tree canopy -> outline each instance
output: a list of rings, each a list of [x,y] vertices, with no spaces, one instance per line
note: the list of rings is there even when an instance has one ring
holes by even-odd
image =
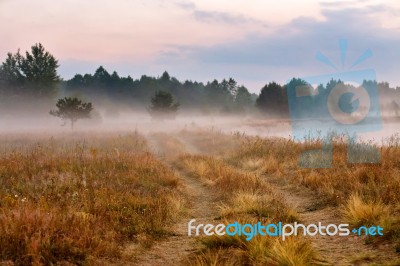
[[[169,92],[165,91],[159,91],[155,93],[155,94],[151,99],[150,114],[155,118],[175,118],[176,113],[179,107],[179,103],[175,102],[174,101],[173,95]]]
[[[50,113],[52,116],[59,117],[63,121],[65,126],[66,121],[69,120],[71,124],[71,128],[73,129],[75,122],[81,119],[86,118],[90,118],[90,114],[93,109],[91,102],[86,103],[75,97],[74,98],[66,97],[65,98],[59,99],[56,104],[57,110],[51,110]]]
[[[271,116],[288,117],[288,102],[287,98],[286,87],[282,86],[275,82],[271,82],[263,87],[259,96],[256,101],[256,105],[260,111]]]
[[[0,72],[2,77],[6,84],[8,86],[12,89],[17,90],[21,93],[39,96],[54,96],[56,92],[56,89],[60,79],[57,73],[57,68],[59,67],[58,62],[54,56],[47,51],[41,43],[31,46],[31,52],[26,51],[25,54],[21,54],[19,50],[16,54],[8,53],[5,61],[2,63]]]

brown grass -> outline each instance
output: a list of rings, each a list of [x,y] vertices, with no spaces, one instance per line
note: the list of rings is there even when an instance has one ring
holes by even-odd
[[[121,135],[99,136],[94,135],[72,136],[66,135],[59,139],[41,137],[37,138],[9,139],[9,144],[3,144],[0,157],[0,261],[12,261],[18,265],[40,264],[44,263],[48,264],[63,261],[80,264],[85,263],[94,264],[98,258],[109,259],[121,258],[123,244],[132,241],[140,244],[142,239],[146,239],[146,244],[152,239],[162,237],[166,232],[166,226],[180,215],[184,201],[177,176],[152,155],[146,152],[145,140],[137,133]],[[83,141],[87,137],[91,138],[87,141]]]
[[[244,135],[242,133],[236,132],[229,134],[224,133],[220,130],[213,128],[210,129],[200,129],[195,131],[191,130],[182,130],[179,134],[179,136],[187,140],[191,143],[194,144],[199,151],[204,153],[216,155],[226,154],[235,149],[238,143],[240,142]]]
[[[215,236],[203,238],[202,242],[206,248],[203,252],[194,257],[192,265],[204,265],[202,262],[211,260],[210,258],[218,259],[228,265],[291,265],[295,266],[312,265],[316,264],[316,255],[310,241],[301,237],[290,237],[283,241],[279,238],[275,237],[261,236],[256,236],[250,241],[246,241],[244,236],[228,236]],[[253,219],[245,219],[241,218],[240,223],[250,223],[257,221]]]
[[[219,195],[220,205],[220,214],[225,224],[232,222],[249,223],[256,224],[259,220],[263,223],[282,222],[290,223],[298,220],[298,214],[288,206],[282,197],[273,192],[265,181],[255,173],[247,173],[234,168],[223,161],[212,156],[204,156],[182,155],[178,164],[187,171],[201,180]],[[244,236],[223,236],[203,237],[201,241],[205,248],[203,252],[192,258],[192,265],[308,265],[313,264],[316,256],[308,239],[298,237],[284,241],[277,237],[255,237],[248,242]]]
[[[354,194],[349,199],[346,204],[343,208],[343,216],[348,223],[354,226],[363,226],[378,225],[382,223],[389,218],[389,208],[380,202],[376,202],[370,201],[371,202],[366,202],[362,199],[360,195]]]
[[[54,138],[48,135],[20,136],[3,135],[0,145],[0,261],[26,265],[67,263],[96,265],[100,261],[129,260],[123,251],[124,245],[135,243],[139,254],[142,247],[151,246],[154,241],[168,235],[167,227],[178,219],[187,205],[180,180],[171,169],[149,152],[146,140],[139,133],[117,134],[70,133]],[[342,218],[354,226],[367,225],[381,225],[384,229],[384,236],[373,239],[393,244],[400,252],[400,136],[394,136],[388,139],[380,149],[382,157],[381,164],[348,164],[346,156],[347,147],[345,138],[336,137],[333,148],[333,167],[329,169],[303,169],[298,167],[300,153],[306,150],[320,148],[322,140],[309,140],[301,144],[288,139],[247,137],[237,133],[225,134],[216,130],[206,131],[202,130],[198,132],[181,131],[179,137],[194,145],[198,150],[211,155],[187,155],[185,145],[174,138],[163,134],[156,134],[152,136],[164,152],[165,157],[186,172],[202,181],[214,194],[219,208],[219,219],[226,223],[237,221],[247,223],[280,221],[290,223],[298,220],[298,214],[289,207],[282,196],[273,191],[264,177],[269,174],[297,187],[305,186],[316,192],[315,197],[341,210]],[[188,265],[308,265],[314,264],[315,256],[309,240],[302,237],[291,237],[283,241],[275,237],[255,237],[250,242],[241,237],[224,237],[201,238],[204,249],[189,259]],[[357,258],[358,261],[368,261],[368,258]]]
[[[399,162],[400,150],[400,137],[395,135],[385,141],[383,146],[379,147],[369,143],[363,144],[373,146],[381,151],[381,164],[347,164],[347,149],[346,138],[339,136],[334,138],[333,151],[333,167],[324,169],[309,169],[298,167],[301,151],[322,148],[322,140],[309,140],[303,143],[299,143],[288,139],[274,138],[265,139],[254,137],[245,137],[240,146],[229,156],[225,160],[233,166],[257,173],[276,176],[284,179],[290,183],[307,187],[316,192],[319,200],[331,205],[344,208],[343,219],[355,225],[360,225],[365,223],[386,226],[384,239],[390,239],[400,251],[400,225],[399,220],[400,192],[400,166]],[[359,153],[363,154],[366,149],[361,144]]]

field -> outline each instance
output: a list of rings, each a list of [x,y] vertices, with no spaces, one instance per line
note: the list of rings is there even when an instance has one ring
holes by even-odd
[[[286,138],[248,136],[239,132],[225,133],[215,129],[202,130],[186,127],[172,132],[157,132],[143,133],[136,131],[101,132],[80,131],[52,134],[2,134],[0,146],[0,265],[400,265],[400,137],[394,134],[380,147],[382,164],[348,164],[346,160],[346,140],[339,136],[335,138],[333,158],[334,166],[328,169],[305,169],[297,167],[300,151],[321,147],[321,139],[298,143]],[[348,223],[351,227],[379,225],[384,228],[384,236],[291,236],[283,241],[278,237],[256,236],[249,242],[245,236],[188,237],[188,221],[196,218],[196,223],[225,224],[238,221],[242,223],[319,223]]]

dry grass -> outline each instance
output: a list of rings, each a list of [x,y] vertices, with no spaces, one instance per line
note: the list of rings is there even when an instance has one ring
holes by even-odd
[[[389,208],[380,202],[376,202],[370,201],[371,202],[366,202],[362,199],[360,195],[354,194],[349,199],[343,209],[343,216],[350,225],[357,226],[362,226],[379,225],[389,218]]]
[[[351,193],[358,193],[368,198],[382,201],[385,204],[400,203],[400,196],[397,192],[400,188],[400,165],[398,159],[400,155],[400,147],[393,139],[380,149],[382,156],[382,164],[351,164],[347,163],[347,146],[344,139],[340,138],[334,143],[333,150],[333,168],[319,169],[307,169],[298,167],[298,160],[302,151],[321,148],[321,141],[317,140],[300,144],[290,140],[277,138],[273,139],[249,138],[244,139],[240,147],[227,158],[227,162],[240,168],[251,169],[261,171],[266,174],[274,174],[311,188],[337,205],[345,203]],[[261,159],[263,163],[259,163]]]
[[[240,191],[259,191],[268,190],[267,185],[259,178],[255,174],[241,173],[226,164],[221,160],[213,156],[197,155],[184,155],[179,158],[179,165],[190,172],[193,175],[197,177],[217,191],[217,193],[220,197],[225,199],[231,197],[233,192]]]
[[[290,237],[284,241],[276,240],[273,242],[270,249],[260,249],[259,243],[257,250],[262,253],[255,259],[265,265],[269,263],[277,265],[304,266],[314,264],[315,256],[313,249],[309,241],[296,237]]]
[[[241,214],[248,214],[257,217],[270,219],[274,221],[278,221],[293,222],[298,221],[298,214],[294,210],[287,206],[282,196],[275,194],[271,192],[242,192],[233,193],[227,204],[222,204],[220,207],[220,212],[222,217],[233,217],[237,216]]]
[[[333,150],[333,168],[312,169],[300,168],[298,165],[301,152],[312,149],[322,148],[322,140],[308,140],[303,143],[299,143],[288,139],[274,138],[265,139],[254,137],[247,137],[242,140],[242,144],[231,155],[226,158],[227,162],[233,166],[257,173],[277,176],[297,186],[301,185],[310,188],[317,193],[318,198],[328,204],[344,208],[344,219],[355,225],[360,225],[365,223],[378,225],[379,223],[384,226],[385,239],[391,239],[400,251],[400,222],[399,218],[400,210],[398,206],[400,206],[400,178],[400,137],[395,135],[385,141],[383,146],[379,147],[370,143],[356,146],[359,154],[364,155],[373,147],[381,151],[381,164],[348,164],[347,159],[347,149],[346,138],[339,136],[334,137]]]
[[[122,135],[65,135],[59,138],[33,137],[7,137],[7,142],[2,144],[0,154],[0,261],[13,261],[16,265],[49,264],[65,261],[77,264],[95,264],[98,258],[114,260],[121,257],[123,244],[132,241],[141,244],[141,239],[146,239],[146,246],[153,239],[161,237],[166,233],[166,226],[178,218],[181,212],[184,201],[177,176],[152,155],[146,152],[146,141],[139,135],[135,133]]]
[[[222,265],[226,266],[243,265],[249,265],[249,262],[244,255],[243,251],[236,249],[225,249],[222,248],[218,249],[208,249],[199,253],[197,256],[191,258],[186,261],[185,265],[200,266],[217,266]]]
[[[166,159],[169,160],[175,160],[177,156],[187,153],[186,146],[173,136],[170,135],[165,133],[155,133],[150,136],[150,138],[154,140],[154,144],[158,147],[154,147],[158,153]]]
[[[254,173],[247,173],[230,166],[221,159],[210,156],[204,156],[182,155],[178,164],[187,171],[201,180],[219,195],[220,205],[220,214],[225,224],[233,222],[256,224],[259,220],[263,223],[282,222],[290,223],[298,220],[298,214],[286,204],[283,198],[272,191],[265,180]],[[284,241],[277,237],[256,236],[248,242],[245,236],[213,236],[200,239],[206,250],[192,258],[192,265],[309,265],[313,264],[316,256],[309,241],[301,236]]]
[[[236,148],[238,144],[244,136],[242,133],[236,132],[230,134],[226,134],[219,130],[212,128],[210,129],[200,129],[195,131],[191,130],[182,130],[179,134],[179,136],[187,140],[191,143],[194,144],[199,151],[208,154],[219,155],[223,155],[228,153]]]
[[[317,263],[315,251],[308,240],[301,237],[290,237],[283,241],[279,238],[275,237],[261,236],[256,236],[250,241],[246,241],[245,236],[215,236],[203,238],[202,242],[206,248],[203,252],[197,255],[194,259],[192,265],[208,265],[201,262],[210,261],[210,257],[225,262],[221,265],[287,265],[298,266],[313,265]],[[241,219],[241,223],[247,223],[256,222],[254,219],[246,220]]]
[[[0,145],[0,262],[5,261],[19,265],[67,263],[95,265],[100,261],[123,260],[128,259],[123,251],[124,245],[129,243],[139,247],[149,247],[156,240],[168,235],[167,227],[178,219],[187,205],[179,179],[174,172],[148,151],[146,140],[138,134],[105,134],[71,133],[54,138],[48,135],[32,136],[17,136],[3,135]],[[298,167],[300,153],[305,150],[321,148],[321,140],[309,140],[304,143],[298,143],[288,139],[247,137],[240,134],[224,134],[217,130],[203,131],[195,132],[183,131],[179,133],[179,138],[191,143],[199,150],[210,155],[188,155],[185,145],[167,134],[156,134],[151,136],[165,155],[164,159],[173,160],[176,165],[203,182],[213,193],[218,203],[220,219],[226,223],[238,221],[244,223],[293,222],[298,220],[298,214],[286,204],[285,199],[271,189],[264,176],[272,175],[298,187],[305,186],[316,192],[316,197],[342,210],[343,219],[354,226],[365,225],[381,225],[384,229],[384,237],[374,238],[380,241],[389,241],[400,251],[400,142],[400,136],[392,136],[381,149],[382,164],[348,164],[346,157],[347,147],[344,138],[336,138],[333,149],[333,169],[303,169]],[[187,262],[191,265],[310,265],[315,263],[315,255],[308,239],[301,237],[291,237],[283,241],[276,237],[255,237],[250,242],[239,236],[231,236],[201,238],[204,248]]]

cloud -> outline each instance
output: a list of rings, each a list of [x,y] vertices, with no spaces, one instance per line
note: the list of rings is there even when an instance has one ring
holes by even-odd
[[[376,13],[378,12],[390,14],[394,16],[400,16],[400,10],[392,7],[388,5],[382,4],[378,4],[380,5],[371,5],[367,6],[367,10],[368,9],[370,13]]]
[[[193,2],[185,1],[180,1],[175,4],[185,10],[191,11],[193,17],[198,21],[208,23],[216,23],[235,24],[256,23],[261,25],[266,26],[265,22],[240,14],[235,14],[227,12],[215,11],[211,11],[199,9]]]
[[[319,3],[321,7],[326,8],[343,8],[360,4],[364,4],[370,1],[368,0],[354,0],[352,1],[322,1]]]
[[[354,49],[363,49],[370,48],[379,52],[383,52],[381,48],[385,47],[387,52],[397,51],[400,46],[400,38],[398,30],[381,28],[379,21],[368,16],[373,13],[380,12],[367,8],[362,10],[350,8],[349,9],[337,10],[323,9],[322,14],[325,20],[319,20],[307,17],[300,17],[293,20],[289,23],[277,29],[273,34],[265,36],[253,35],[248,35],[244,40],[217,45],[210,47],[192,47],[191,55],[200,61],[216,63],[234,64],[260,64],[283,65],[300,65],[311,59],[316,52],[320,49],[324,49],[330,51],[337,49],[336,41],[340,38],[348,38]],[[186,55],[190,47],[177,47],[184,50]],[[206,20],[209,15],[203,15]],[[226,20],[230,20],[229,16]]]
[[[181,2],[177,2],[176,5],[184,9],[189,10],[194,10],[196,7],[195,3],[192,2],[182,1]]]
[[[323,1],[319,2],[320,6],[324,8],[326,7],[343,8],[356,5],[363,4],[370,2],[370,0],[354,0],[350,1],[346,0],[341,0],[343,1]]]
[[[389,6],[379,5],[360,8],[346,8],[340,9],[322,8],[321,13],[324,19],[318,19],[307,17],[299,17],[279,28],[272,34],[262,36],[250,34],[241,40],[219,44],[210,47],[194,46],[178,46],[171,54],[163,53],[162,58],[163,62],[167,62],[180,64],[184,61],[194,62],[208,71],[226,69],[239,69],[238,74],[243,77],[257,78],[255,72],[259,75],[258,80],[265,82],[270,78],[284,80],[294,76],[313,75],[333,72],[331,68],[325,66],[315,59],[315,55],[320,51],[331,59],[333,63],[341,67],[340,53],[338,40],[342,38],[348,39],[348,46],[347,59],[345,67],[349,68],[365,50],[371,49],[375,55],[359,67],[374,68],[378,75],[378,79],[382,79],[399,85],[400,81],[395,71],[400,60],[400,31],[396,29],[383,28],[379,18],[391,11]],[[201,15],[202,20],[221,20],[227,23],[244,23],[247,19],[226,17],[220,14],[206,13]],[[251,70],[255,73],[247,73]]]
[[[224,12],[208,11],[198,10],[194,10],[193,14],[196,20],[209,23],[221,22],[229,24],[241,24],[250,22],[254,22],[255,21],[251,19],[239,14],[237,15]]]

